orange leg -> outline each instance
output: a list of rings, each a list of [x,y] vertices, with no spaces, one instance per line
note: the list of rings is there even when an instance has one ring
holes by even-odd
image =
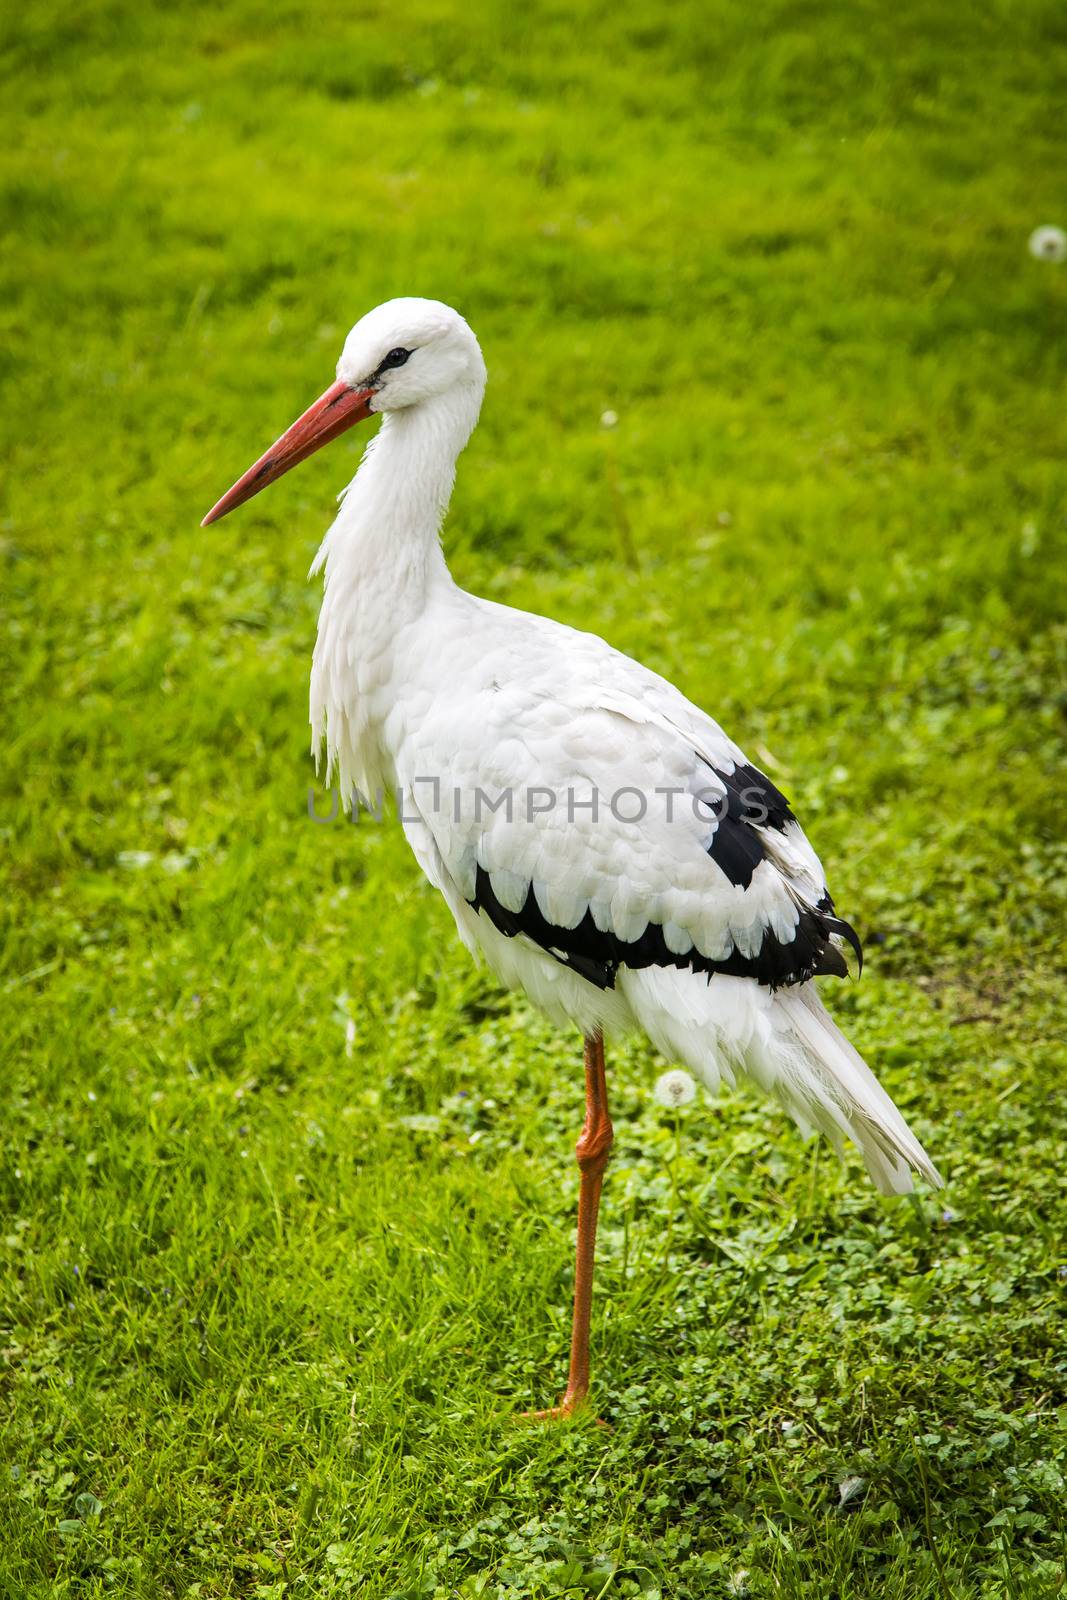
[[[590,1364],[589,1339],[596,1233],[603,1176],[613,1143],[613,1128],[609,1115],[602,1034],[585,1038],[584,1049],[586,1089],[586,1111],[582,1130],[576,1146],[576,1155],[581,1174],[578,1213],[575,1287],[569,1374],[565,1394],[557,1407],[524,1414],[528,1420],[547,1420],[569,1416],[582,1406],[588,1393]]]

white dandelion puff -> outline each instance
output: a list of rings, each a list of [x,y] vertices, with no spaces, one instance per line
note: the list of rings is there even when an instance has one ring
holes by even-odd
[[[601,416],[601,426],[606,429],[614,428],[618,422],[618,415],[616,411],[612,409],[606,409]]]
[[[860,1476],[848,1476],[841,1480],[837,1485],[839,1496],[839,1506],[844,1508],[863,1496],[867,1487],[867,1480]]]
[[[1067,233],[1060,226],[1044,225],[1035,229],[1031,234],[1028,241],[1029,252],[1035,259],[1059,263],[1067,259]]]
[[[655,1098],[661,1105],[669,1109],[677,1109],[688,1104],[695,1098],[696,1090],[695,1080],[689,1073],[681,1069],[672,1069],[661,1075],[657,1080],[654,1087]]]

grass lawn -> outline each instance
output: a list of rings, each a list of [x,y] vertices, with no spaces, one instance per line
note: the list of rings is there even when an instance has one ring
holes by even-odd
[[[1067,1458],[1063,758],[1067,268],[1028,256],[1030,229],[1067,220],[1062,137],[1067,28],[1061,4],[852,0],[459,7],[445,0],[151,6],[35,0],[4,15],[0,275],[4,734],[0,1370],[0,1593],[8,1600],[115,1595],[161,1600],[624,1596],[927,1600],[1052,1596],[1063,1591]],[[491,374],[483,421],[462,461],[446,546],[466,587],[600,631],[705,704],[792,798],[868,951],[863,980],[823,989],[948,1178],[946,1192],[892,1205],[752,1095],[698,1101],[674,1120],[649,1092],[662,1063],[636,1041],[610,1055],[618,1144],[607,1179],[594,1322],[596,1407],[611,1427],[519,1428],[509,1415],[558,1394],[565,1371],[582,1090],[579,1049],[472,967],[393,823],[310,821],[306,682],[319,594],[303,577],[364,440],[353,433],[217,528],[197,529],[205,509],[328,381],[348,325],[378,300],[410,292],[456,303],[480,334]]]

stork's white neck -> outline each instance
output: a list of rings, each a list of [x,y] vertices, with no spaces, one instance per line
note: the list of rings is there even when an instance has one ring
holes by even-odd
[[[388,578],[392,610],[404,599],[417,600],[420,583],[444,568],[438,533],[453,490],[456,460],[467,441],[477,419],[482,393],[472,385],[461,386],[412,407],[385,414],[378,436],[371,441],[312,568],[313,575],[325,566],[327,595],[347,578]]]
[[[399,653],[419,649],[419,624],[433,598],[455,588],[440,545],[440,529],[452,492],[457,458],[476,424],[483,386],[458,384],[443,394],[385,415],[379,433],[371,442],[312,567],[312,575],[325,569],[325,588],[312,667],[310,709],[314,752],[325,742],[328,772],[337,770],[345,799],[354,785],[367,797],[379,782],[393,782],[379,736]]]

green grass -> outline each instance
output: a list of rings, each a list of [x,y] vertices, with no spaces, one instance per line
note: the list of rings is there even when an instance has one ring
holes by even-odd
[[[38,0],[5,13],[0,268],[4,733],[3,1226],[0,1230],[0,1590],[7,1597],[647,1596],[947,1600],[1060,1593],[1065,1542],[1063,846],[1064,363],[1067,271],[1026,255],[1032,227],[1067,220],[1062,151],[1066,29],[1061,5],[688,0],[629,6],[382,4],[123,6]],[[329,378],[347,325],[397,292],[456,302],[481,336],[492,376],[482,424],[464,459],[446,543],[467,586],[601,631],[704,703],[791,794],[869,951],[863,982],[824,989],[949,1178],[946,1194],[890,1206],[771,1108],[743,1095],[694,1106],[675,1126],[649,1096],[659,1063],[637,1042],[611,1055],[618,1148],[607,1182],[595,1323],[596,1405],[610,1425],[528,1430],[507,1419],[561,1389],[566,1350],[581,1083],[579,1051],[471,967],[393,825],[315,826],[307,817],[306,678],[318,596],[303,574],[362,441],[352,435],[207,534],[198,517]]]

